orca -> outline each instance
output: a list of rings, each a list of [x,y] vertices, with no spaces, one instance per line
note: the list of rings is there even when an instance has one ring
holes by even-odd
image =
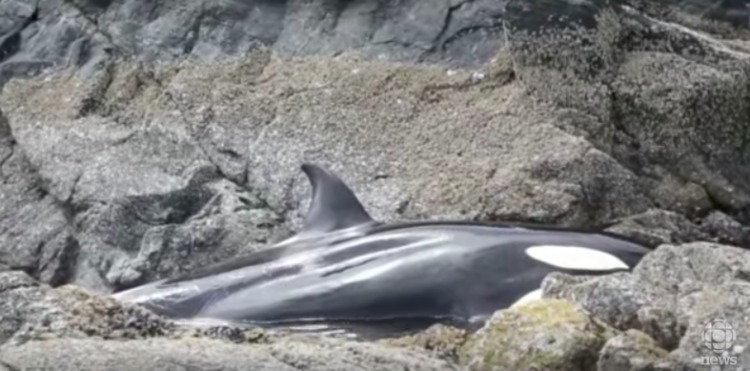
[[[575,274],[598,275],[631,270],[650,249],[626,238],[607,233],[516,223],[494,224],[472,221],[418,221],[386,224],[373,220],[350,188],[336,175],[318,166],[307,163],[301,167],[312,187],[312,197],[301,229],[295,236],[246,256],[112,294],[119,301],[140,304],[159,315],[190,323],[220,323],[235,326],[290,327],[309,325],[369,333],[372,338],[419,330],[436,323],[443,323],[475,330],[495,311],[524,303],[541,296],[540,285],[546,275],[554,271]]]

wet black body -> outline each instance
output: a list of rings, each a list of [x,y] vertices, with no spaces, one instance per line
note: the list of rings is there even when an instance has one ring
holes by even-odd
[[[278,325],[288,323],[322,322],[327,323],[378,323],[403,321],[426,325],[437,322],[465,325],[480,322],[495,311],[509,306],[528,293],[538,289],[543,278],[552,271],[580,274],[601,274],[623,269],[585,270],[562,268],[535,259],[527,254],[528,247],[544,245],[584,247],[610,254],[631,268],[647,253],[647,249],[633,242],[607,234],[567,230],[558,228],[509,225],[491,225],[469,222],[422,222],[385,225],[362,218],[353,225],[328,225],[325,230],[310,228],[296,236],[275,246],[229,262],[209,267],[178,277],[149,284],[116,294],[120,300],[141,303],[153,311],[170,317],[187,319],[206,318],[237,324]],[[315,195],[311,213],[315,211]],[[328,214],[316,218],[332,218]]]

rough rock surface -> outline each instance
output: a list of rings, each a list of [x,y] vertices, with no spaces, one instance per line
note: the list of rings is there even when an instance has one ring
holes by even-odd
[[[654,340],[647,335],[637,330],[629,330],[608,340],[600,352],[600,357],[597,363],[597,369],[603,371],[625,371],[668,370],[672,367],[667,360],[668,352],[658,346]]]
[[[206,370],[216,369],[243,370],[252,364],[253,370],[388,370],[399,369],[422,370],[457,370],[458,366],[442,361],[430,358],[426,355],[398,348],[379,347],[362,343],[343,343],[332,341],[289,340],[268,344],[241,345],[214,339],[196,338],[164,339],[165,338],[103,342],[92,339],[57,339],[29,342],[17,347],[0,349],[0,356],[7,366],[21,365],[38,370],[176,370],[188,368]]]
[[[386,344],[410,348],[414,348],[426,350],[433,354],[443,358],[454,360],[458,359],[461,346],[466,342],[469,331],[439,324],[430,327],[421,332],[397,338],[380,340]]]
[[[668,360],[675,362],[677,369],[696,370],[706,369],[707,365],[705,357],[721,356],[706,347],[704,336],[710,323],[716,320],[730,325],[735,337],[723,356],[736,357],[737,366],[747,365],[750,360],[748,347],[750,336],[750,326],[747,320],[750,316],[750,281],[750,251],[734,247],[707,243],[691,243],[678,246],[662,245],[642,261],[633,272],[593,278],[573,277],[561,274],[551,274],[543,284],[545,297],[564,298],[579,304],[594,315],[620,330],[636,329],[652,337],[658,346],[671,352]]]
[[[460,351],[460,357],[470,370],[485,371],[514,370],[592,370],[597,361],[598,353],[608,339],[614,336],[614,331],[602,322],[593,318],[567,301],[548,299],[497,312],[486,325],[469,339]]]
[[[17,356],[0,370],[53,363],[66,352],[63,340],[44,341],[44,334],[77,339],[81,349],[112,350],[108,359],[101,351],[81,352],[92,365],[121,365],[126,353],[144,351],[156,341],[181,358],[198,343],[212,354],[233,353],[217,363],[190,362],[182,368],[238,367],[235,362],[257,362],[265,367],[316,368],[334,356],[326,345],[303,346],[279,353],[302,358],[269,358],[269,344],[244,353],[242,346],[203,339],[175,343],[171,325],[134,309],[128,310],[69,286],[51,290],[47,285],[74,284],[103,294],[242,254],[286,237],[297,228],[309,190],[297,167],[304,160],[329,166],[351,184],[376,218],[383,220],[441,218],[532,221],[579,227],[605,227],[653,246],[706,240],[750,248],[750,102],[748,11],[744,1],[521,1],[220,1],[0,0],[0,272],[0,316],[0,339],[6,343],[1,358]],[[588,369],[700,369],[702,322],[720,315],[745,324],[747,257],[728,247],[689,244],[663,247],[634,272],[588,280],[552,275],[547,294],[568,298],[620,331],[636,329],[652,338],[655,346],[637,332],[615,333],[600,352],[586,353]],[[447,328],[400,341],[430,351],[422,367],[459,367],[435,357],[453,357],[463,338]],[[412,367],[412,360],[391,352],[374,344],[341,352],[351,356],[364,352],[363,367]],[[748,330],[738,324],[736,356],[747,365]],[[171,369],[183,367],[168,360],[133,367]],[[118,343],[86,336],[138,339]],[[254,337],[227,330],[234,340]]]
[[[20,0],[2,0],[0,9],[0,76],[32,74],[55,65],[77,65],[88,69],[110,57],[123,57],[146,61],[176,60],[188,57],[209,60],[243,54],[261,45],[269,46],[283,56],[318,54],[331,56],[352,50],[371,58],[411,61],[437,61],[459,66],[477,65],[491,59],[496,51],[507,43],[506,31],[514,27],[529,28],[552,22],[571,22],[590,23],[592,12],[607,2],[529,1],[485,1],[445,0],[427,4],[419,1],[371,0],[352,2],[322,1],[250,1],[246,2],[201,0],[184,2],[170,0],[157,3],[146,0],[42,0],[31,2]],[[673,19],[732,36],[747,28],[748,11],[742,4],[724,1],[718,6],[709,0],[693,0],[688,8],[680,1],[618,1],[610,2],[616,6],[627,4],[667,19]]]
[[[432,358],[426,355],[398,348],[389,348],[363,343],[343,343],[332,341],[321,341],[289,340],[268,344],[242,345],[214,339],[199,338],[169,339],[162,338],[103,342],[90,339],[58,339],[28,342],[19,347],[0,349],[0,358],[6,366],[39,370],[66,370],[97,371],[102,370],[125,371],[148,370],[168,371],[179,370],[242,370],[279,371],[314,370],[319,371],[386,370],[444,371],[461,370],[458,366]]]
[[[95,336],[106,338],[130,338],[166,335],[174,330],[174,326],[145,310],[135,306],[124,307],[110,298],[94,295],[74,286],[64,286],[54,289],[37,281],[20,271],[0,272],[0,343],[20,344],[39,337],[51,336],[60,337],[72,337]]]

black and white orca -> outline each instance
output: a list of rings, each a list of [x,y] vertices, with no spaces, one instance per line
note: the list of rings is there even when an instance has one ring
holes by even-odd
[[[550,227],[507,224],[492,225],[475,222],[432,221],[385,224],[374,221],[348,186],[337,176],[315,165],[306,164],[301,167],[313,187],[313,195],[301,232],[275,245],[249,255],[172,278],[161,280],[114,294],[115,298],[121,301],[141,304],[158,314],[195,323],[220,323],[232,325],[289,326],[296,324],[338,324],[343,328],[374,328],[407,331],[442,322],[469,328],[474,327],[496,311],[540,297],[540,283],[547,274],[554,271],[592,275],[631,270],[649,250],[648,248],[614,235]]]

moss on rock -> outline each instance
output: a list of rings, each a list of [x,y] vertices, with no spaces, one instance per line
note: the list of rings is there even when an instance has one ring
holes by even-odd
[[[589,370],[595,369],[599,351],[608,339],[614,336],[615,332],[612,328],[593,318],[581,309],[570,302],[562,300],[545,299],[495,313],[485,326],[468,340],[459,353],[460,361],[471,370],[481,371],[500,370]]]

